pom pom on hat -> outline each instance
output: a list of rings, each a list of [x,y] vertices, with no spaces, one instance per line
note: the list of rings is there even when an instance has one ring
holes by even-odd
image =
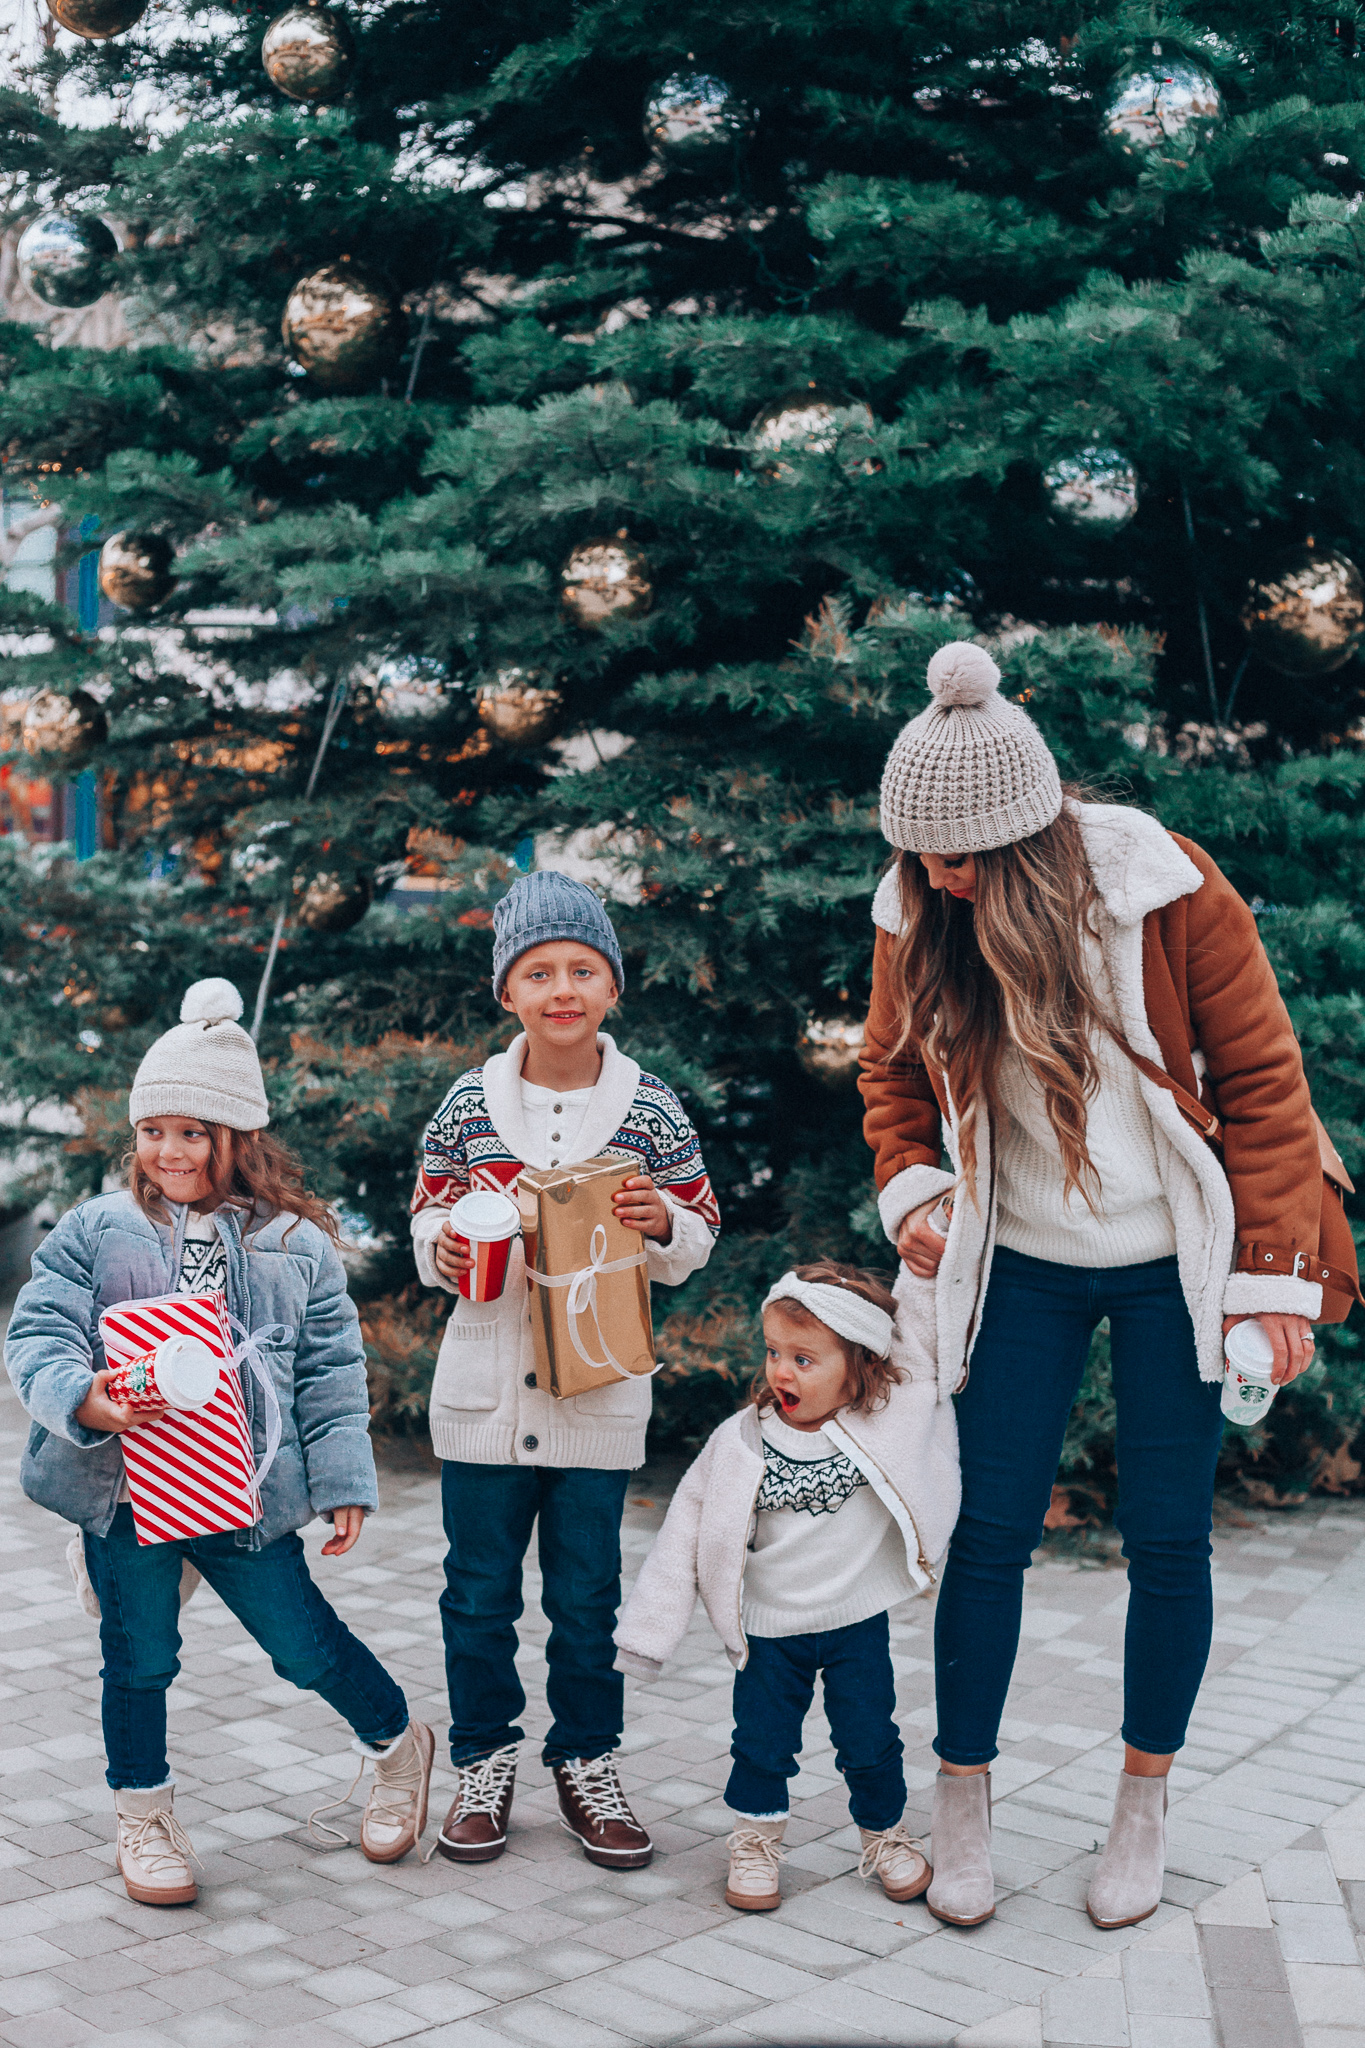
[[[940,707],[980,708],[997,689],[1000,681],[1000,670],[988,652],[975,642],[957,641],[940,647],[930,659],[927,670],[928,687]]]
[[[179,1014],[182,1023],[204,1022],[209,1024],[238,1019],[245,1009],[242,996],[231,982],[221,977],[211,977],[192,984],[184,993]]]

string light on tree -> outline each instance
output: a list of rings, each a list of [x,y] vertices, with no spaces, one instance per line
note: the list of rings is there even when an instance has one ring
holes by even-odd
[[[97,214],[49,213],[32,222],[21,235],[15,254],[23,286],[46,304],[63,309],[77,309],[92,305],[109,287],[109,266],[118,254],[118,244],[112,231]]]
[[[103,708],[86,692],[78,689],[67,696],[44,688],[29,699],[24,709],[21,734],[23,748],[29,755],[59,757],[70,767],[82,760],[101,744],[107,733],[107,721]]]
[[[289,295],[282,321],[283,342],[291,355],[317,388],[336,393],[355,392],[371,384],[396,361],[403,331],[403,317],[395,297],[384,282],[361,267],[344,261],[324,267],[299,281]]]
[[[564,700],[559,690],[545,684],[539,672],[513,668],[499,670],[495,681],[478,692],[477,718],[491,739],[509,747],[530,747],[542,744],[555,734],[563,718]]]
[[[726,81],[708,74],[679,72],[669,77],[654,91],[645,109],[644,133],[656,157],[670,168],[695,171],[708,169],[753,131],[753,113],[734,97]]]
[[[647,556],[628,542],[623,531],[614,537],[595,538],[574,548],[561,567],[562,606],[573,623],[586,630],[599,630],[610,619],[644,616],[653,603],[652,571]]]
[[[1120,451],[1111,447],[1091,447],[1055,461],[1044,474],[1043,482],[1052,515],[1065,523],[1101,538],[1121,532],[1134,516],[1138,505],[1138,479],[1134,467]]]
[[[137,22],[146,10],[149,0],[47,0],[49,13],[58,24],[86,40],[105,40],[120,34]]]
[[[355,44],[344,15],[327,6],[303,4],[289,7],[270,23],[261,45],[262,64],[271,83],[289,98],[311,104],[329,103],[340,99],[347,89],[355,58]]]
[[[98,578],[102,594],[121,608],[139,613],[153,610],[167,598],[178,582],[173,572],[174,550],[165,535],[121,531],[109,536],[100,550]]]
[[[1163,61],[1160,43],[1152,44],[1152,60],[1126,73],[1116,83],[1103,113],[1104,134],[1125,155],[1140,157],[1155,153],[1166,157],[1195,148],[1223,118],[1223,100],[1211,76],[1184,58]]]
[[[1286,555],[1269,575],[1252,582],[1240,617],[1254,655],[1270,667],[1290,677],[1306,679],[1332,673],[1348,661],[1365,638],[1365,584],[1354,562],[1338,551],[1315,546],[1312,541]]]

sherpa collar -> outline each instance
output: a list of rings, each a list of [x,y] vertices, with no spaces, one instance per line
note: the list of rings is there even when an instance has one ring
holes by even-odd
[[[1077,805],[1083,841],[1097,891],[1109,916],[1121,927],[1140,924],[1147,915],[1200,888],[1203,877],[1165,828],[1147,813],[1122,806],[1103,804]],[[878,884],[872,907],[873,922],[893,935],[900,933],[901,921],[897,867],[893,862]]]
[[[482,1072],[485,1106],[496,1133],[510,1156],[525,1166],[545,1168],[552,1164],[547,1154],[540,1157],[523,1116],[520,1084],[528,1040],[523,1032],[512,1041],[505,1052],[486,1059]],[[577,1148],[583,1160],[598,1156],[615,1136],[630,1111],[642,1075],[637,1062],[620,1052],[610,1034],[598,1033],[597,1046],[602,1055],[602,1068],[584,1119]]]

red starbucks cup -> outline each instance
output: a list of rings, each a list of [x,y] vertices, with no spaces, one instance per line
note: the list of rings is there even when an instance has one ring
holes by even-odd
[[[456,1242],[473,1262],[472,1269],[459,1277],[459,1294],[472,1301],[483,1302],[500,1298],[505,1282],[512,1242],[520,1227],[520,1213],[516,1203],[504,1195],[488,1190],[474,1190],[460,1199],[451,1209],[449,1225]]]
[[[218,1386],[221,1360],[209,1347],[194,1337],[174,1336],[164,1340],[156,1349],[114,1371],[105,1387],[109,1400],[139,1411],[168,1408],[187,1412],[202,1408],[213,1398]]]

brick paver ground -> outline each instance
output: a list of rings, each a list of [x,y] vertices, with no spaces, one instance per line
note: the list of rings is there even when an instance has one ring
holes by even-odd
[[[856,1843],[822,1719],[812,1716],[796,1792],[782,1910],[739,1917],[722,1905],[730,1667],[703,1619],[662,1681],[629,1689],[623,1778],[660,1851],[647,1872],[608,1874],[590,1867],[557,1825],[551,1784],[528,1740],[506,1856],[486,1867],[368,1866],[356,1848],[318,1849],[302,1826],[311,1807],[345,1789],[354,1767],[346,1732],[323,1704],[283,1683],[206,1588],[185,1609],[183,1675],[170,1696],[177,1807],[204,1858],[199,1906],[162,1912],[131,1904],[113,1872],[111,1797],[103,1783],[95,1628],[76,1607],[64,1561],[65,1526],[23,1500],[14,1475],[25,1421],[7,1384],[0,1396],[0,1714],[0,2041],[18,2048],[74,2048],[88,2040],[128,2048],[353,2048],[398,2041],[439,2048],[618,2048],[618,2044],[894,2044],[994,2048],[1067,2043],[1109,2048],[1365,2048],[1365,1983],[1356,1930],[1365,1924],[1365,1509],[1344,1503],[1224,1528],[1216,1541],[1216,1652],[1172,1787],[1170,1879],[1159,1914],[1136,1931],[1099,1934],[1079,1910],[1119,1768],[1121,1572],[1046,1561],[1029,1575],[1025,1635],[994,1779],[997,1870],[1004,1895],[994,1921],[971,1933],[939,1928],[921,1904],[899,1908],[856,1878]],[[414,1711],[444,1728],[437,1596],[442,1549],[436,1477],[412,1457],[384,1471],[384,1507],[350,1558],[317,1564],[324,1589],[406,1685]],[[893,1635],[915,1824],[927,1825],[932,1766],[931,1610],[923,1601],[897,1611]],[[633,1571],[662,1515],[659,1474],[632,1486],[627,1545]],[[529,1571],[522,1668],[535,1702],[546,1630]],[[429,1842],[449,1796],[449,1772],[438,1770]]]

